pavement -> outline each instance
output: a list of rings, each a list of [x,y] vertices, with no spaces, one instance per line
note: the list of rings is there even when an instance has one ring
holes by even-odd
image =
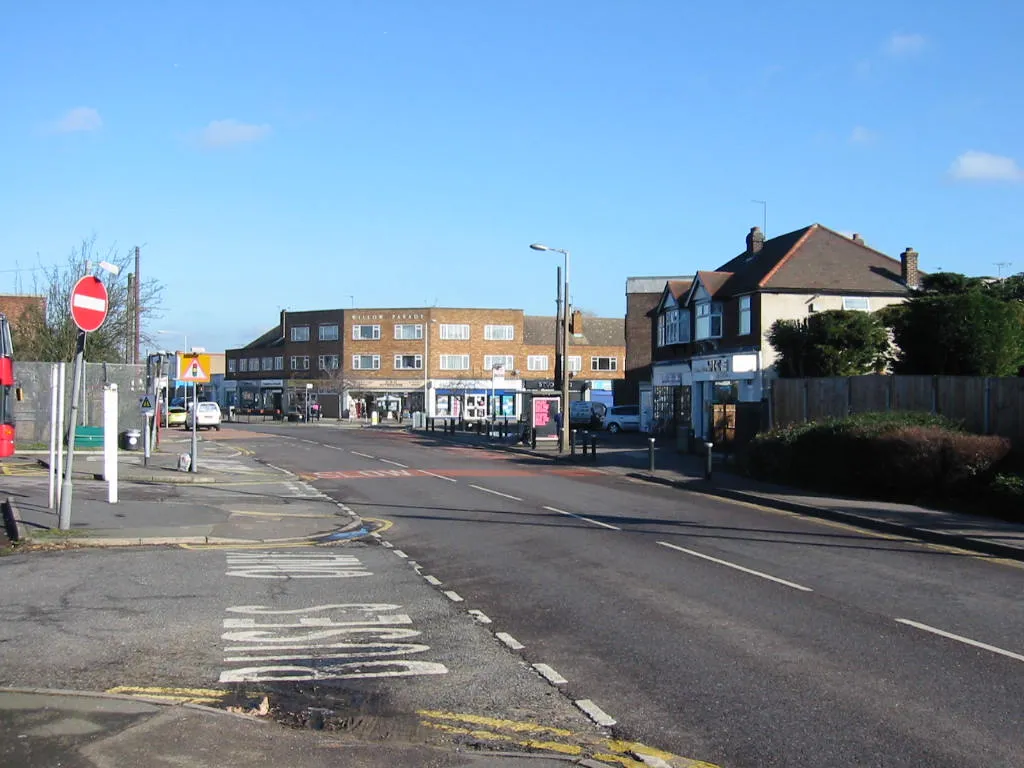
[[[195,473],[177,470],[179,454],[189,452],[190,438],[169,435],[148,460],[139,452],[119,451],[118,464],[118,502],[108,503],[108,485],[102,478],[102,455],[98,452],[76,452],[70,529],[59,532],[57,508],[49,503],[48,455],[44,453],[21,455],[0,463],[0,500],[4,505],[5,518],[17,518],[9,528],[17,528],[16,538],[27,538],[38,542],[63,540],[76,545],[123,546],[169,544],[261,543],[318,538],[360,530],[359,518],[289,472],[256,461],[246,449],[234,446],[235,438],[252,439],[254,433],[224,429],[213,439],[201,439]]]
[[[257,768],[261,766],[302,766],[306,768],[391,768],[395,766],[427,766],[435,768],[564,768],[569,765],[601,768],[606,763],[555,756],[512,753],[474,752],[472,747],[457,748],[395,742],[361,741],[320,731],[288,729],[260,717],[192,704],[176,704],[117,695],[47,690],[5,689],[0,690],[0,764],[25,768],[99,768],[103,766],[188,766],[192,768]]]
[[[650,465],[649,441],[647,435],[596,433],[598,444],[596,460],[592,453],[583,454],[579,445],[572,454],[559,453],[555,442],[540,443],[534,448],[516,442],[515,438],[464,432],[448,433],[438,431],[429,433],[431,437],[547,458],[555,462],[572,462],[599,467],[637,479],[699,493],[718,496],[854,525],[864,528],[1011,559],[1024,561],[1024,525],[1000,519],[909,504],[834,496],[758,481],[729,470],[726,456],[714,455],[711,478],[706,477],[707,458],[679,452],[673,445],[656,441],[653,472]]]

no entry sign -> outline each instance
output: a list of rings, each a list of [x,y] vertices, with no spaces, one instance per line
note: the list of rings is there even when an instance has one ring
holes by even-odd
[[[73,318],[78,328],[85,332],[92,332],[98,329],[103,323],[107,313],[108,301],[108,293],[103,283],[97,278],[93,276],[87,276],[80,279],[74,287],[71,296],[71,310]]]

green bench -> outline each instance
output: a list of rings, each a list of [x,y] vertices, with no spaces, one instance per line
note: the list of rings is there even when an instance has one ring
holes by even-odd
[[[103,448],[104,431],[103,427],[89,426],[78,426],[75,430],[75,444],[76,448]]]

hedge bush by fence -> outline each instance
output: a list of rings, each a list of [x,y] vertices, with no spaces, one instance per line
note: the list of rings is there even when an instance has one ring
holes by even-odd
[[[807,423],[777,429],[757,435],[747,448],[743,460],[748,473],[761,479],[837,492],[899,500],[961,496],[984,490],[993,481],[997,468],[1010,452],[1010,441],[1002,437],[977,435],[964,432],[958,424],[931,414],[911,412],[862,413],[843,419]]]

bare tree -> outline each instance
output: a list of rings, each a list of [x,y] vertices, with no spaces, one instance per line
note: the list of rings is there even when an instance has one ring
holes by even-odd
[[[104,281],[108,294],[108,315],[102,326],[88,335],[86,356],[92,362],[121,362],[130,357],[133,349],[135,324],[133,300],[129,287],[127,270],[134,258],[134,249],[118,255],[116,243],[110,247],[105,255],[98,255],[95,236],[83,240],[80,246],[72,250],[64,264],[42,268],[42,277],[34,277],[33,292],[45,296],[45,307],[31,307],[20,320],[15,343],[19,358],[37,361],[69,361],[75,353],[77,330],[71,314],[70,299],[75,283],[89,272],[91,266],[102,260],[121,268],[117,276],[102,271],[96,275]],[[140,328],[143,318],[158,318],[162,307],[163,285],[151,279],[143,282],[140,288]],[[143,346],[153,340],[143,333]]]

